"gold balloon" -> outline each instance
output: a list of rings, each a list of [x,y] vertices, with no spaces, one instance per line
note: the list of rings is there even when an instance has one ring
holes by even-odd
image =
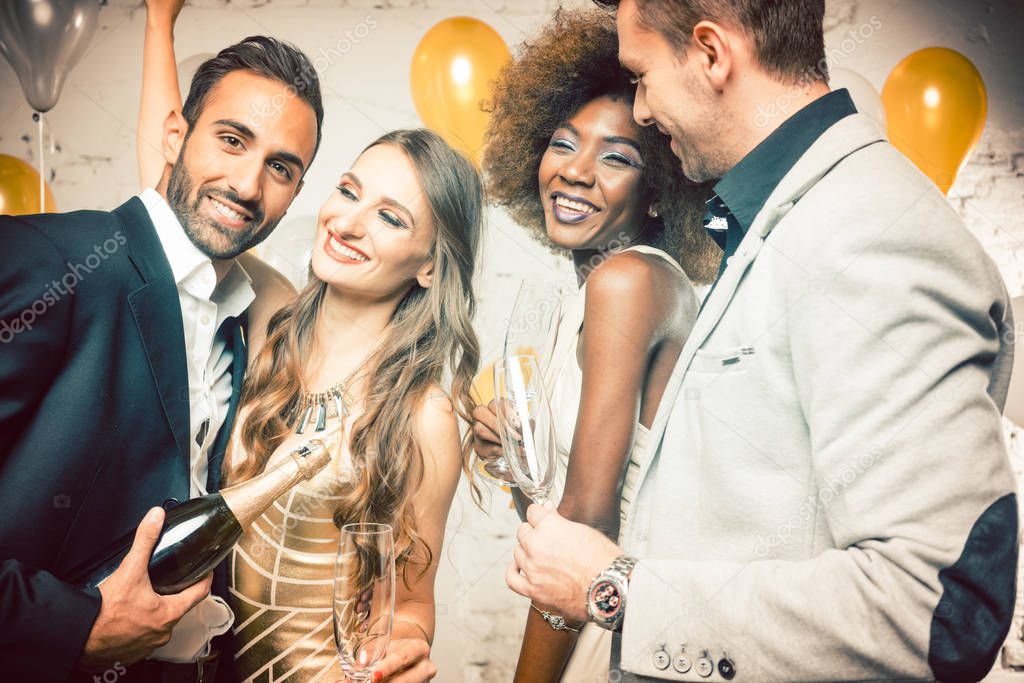
[[[0,215],[22,215],[39,213],[39,174],[32,166],[20,159],[6,154],[0,154]],[[57,211],[51,188],[45,184],[45,212]]]
[[[923,172],[936,183],[944,194],[948,192],[965,160],[977,144],[982,134],[987,112],[987,94],[983,80],[977,69],[965,56],[951,49],[934,47],[920,50],[904,58],[889,75],[882,90],[882,100],[886,111],[889,140]]]
[[[474,379],[470,390],[471,398],[475,401],[476,405],[488,405],[495,397],[494,385],[493,381],[494,361],[480,370]]]
[[[500,70],[511,59],[508,47],[498,33],[486,23],[470,17],[453,17],[442,21],[430,29],[420,41],[413,56],[410,77],[412,95],[418,114],[426,126],[436,131],[454,147],[465,152],[479,164],[489,113],[483,111],[481,103],[490,97],[491,88]]]
[[[492,361],[478,372],[473,381],[470,391],[471,397],[477,405],[486,405],[495,399],[494,374],[494,368],[497,361]],[[534,347],[521,345],[510,351],[510,355],[538,355]],[[524,380],[530,382],[529,368],[525,368]]]

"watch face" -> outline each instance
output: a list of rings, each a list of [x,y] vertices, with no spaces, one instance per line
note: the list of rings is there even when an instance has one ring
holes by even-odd
[[[591,588],[589,599],[595,618],[606,620],[612,620],[621,610],[622,603],[618,585],[610,579],[602,579],[594,583]]]

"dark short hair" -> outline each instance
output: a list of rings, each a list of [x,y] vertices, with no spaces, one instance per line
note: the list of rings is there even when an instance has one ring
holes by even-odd
[[[200,65],[194,76],[182,109],[182,114],[191,130],[200,116],[212,88],[229,73],[236,71],[247,71],[285,84],[292,92],[310,105],[315,113],[317,126],[314,156],[320,145],[323,117],[323,108],[319,80],[315,70],[307,56],[293,45],[268,36],[251,36],[221,50],[218,54]]]
[[[780,79],[798,81],[827,81],[828,67],[825,55],[823,30],[824,0],[636,0],[639,20],[644,27],[658,31],[679,51],[689,45],[694,26],[701,21],[708,20],[742,29],[752,37],[758,61],[765,70]],[[598,5],[607,9],[617,8],[622,0],[592,0]]]

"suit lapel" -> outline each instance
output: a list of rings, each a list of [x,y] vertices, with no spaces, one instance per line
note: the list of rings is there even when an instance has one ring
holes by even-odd
[[[676,402],[686,372],[697,350],[701,348],[728,308],[742,280],[761,251],[770,233],[802,196],[844,158],[864,147],[884,140],[884,136],[871,119],[863,114],[855,114],[842,119],[826,131],[797,162],[772,193],[759,213],[699,313],[674,369],[659,406],[649,437],[648,449],[655,457],[646,457],[641,465],[638,487],[642,484],[654,460],[659,457],[668,421]],[[638,499],[640,495],[634,494],[633,501]]]
[[[725,269],[713,288],[698,315],[690,334],[687,338],[660,403],[648,437],[647,450],[648,455],[641,460],[638,480],[638,489],[643,482],[660,449],[669,418],[683,382],[686,371],[696,352],[716,326],[728,307],[741,281],[760,252],[765,236],[755,230],[761,216],[747,233],[734,255],[729,260]],[[626,513],[626,519],[633,519],[633,508],[640,495],[635,492]]]
[[[144,205],[138,198],[134,198],[114,210],[126,232],[129,256],[145,283],[128,296],[128,302],[144,345],[151,373],[159,394],[165,418],[174,438],[187,472],[190,454],[189,442],[189,392],[185,341],[179,295],[168,260]]]

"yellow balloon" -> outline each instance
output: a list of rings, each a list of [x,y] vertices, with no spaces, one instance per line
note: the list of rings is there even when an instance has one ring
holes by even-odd
[[[426,33],[415,50],[410,71],[411,92],[418,114],[426,126],[436,131],[454,147],[465,152],[479,164],[489,113],[483,110],[481,103],[489,99],[492,86],[500,70],[510,59],[509,49],[498,33],[486,23],[470,17],[453,17],[439,22]]]
[[[476,405],[488,405],[495,397],[493,378],[494,361],[480,370],[474,379],[470,390],[471,398],[475,401]]]
[[[882,90],[882,100],[886,111],[889,140],[923,172],[936,183],[944,194],[948,192],[964,162],[980,140],[987,114],[987,94],[983,80],[977,69],[965,56],[951,49],[934,47],[920,50],[904,58],[889,75]]]
[[[493,361],[479,371],[473,381],[470,391],[471,397],[477,405],[488,405],[495,397],[494,374],[494,368],[497,361]],[[530,346],[519,346],[511,351],[511,355],[537,355],[536,349]],[[526,382],[530,382],[530,376],[528,369],[524,377]]]
[[[32,166],[20,159],[6,154],[0,154],[0,215],[22,215],[39,213],[39,174]],[[57,211],[51,188],[45,184],[45,212]]]

